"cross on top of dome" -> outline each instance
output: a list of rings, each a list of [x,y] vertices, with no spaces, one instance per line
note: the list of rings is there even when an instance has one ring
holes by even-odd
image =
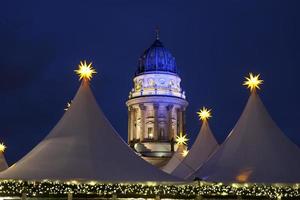
[[[155,30],[156,38],[156,40],[159,40],[159,27],[157,26]]]

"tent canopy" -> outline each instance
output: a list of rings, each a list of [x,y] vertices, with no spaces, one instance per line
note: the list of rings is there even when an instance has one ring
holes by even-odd
[[[277,126],[271,118],[256,92],[253,92],[249,98],[246,106],[239,120],[229,135],[220,147],[200,169],[188,179],[199,178],[210,181],[233,182],[282,183],[289,183],[300,182],[300,151],[298,147],[288,139],[285,135]]]
[[[208,120],[204,120],[198,135],[188,154],[187,155],[177,167],[173,170],[171,174],[178,177],[182,178],[186,178],[193,173],[202,166],[202,165],[208,158],[217,148],[219,146],[209,126]]]
[[[0,152],[0,172],[6,170],[8,167],[8,165],[5,158],[4,153],[5,152]]]
[[[183,154],[186,149],[186,146],[182,144],[179,144],[177,149],[176,151],[166,165],[164,165],[161,169],[165,172],[169,174],[171,174],[174,169],[181,163],[184,158],[184,155]]]
[[[0,179],[12,179],[35,180],[47,179],[54,180],[93,180],[106,182],[123,181],[129,182],[142,181],[178,181],[179,179],[173,177],[157,169],[140,158],[136,155],[120,137],[105,116],[97,104],[95,99],[89,86],[89,82],[84,80],[79,88],[71,106],[65,113],[61,119],[45,139],[40,142],[37,146],[19,161],[9,168],[0,174]]]

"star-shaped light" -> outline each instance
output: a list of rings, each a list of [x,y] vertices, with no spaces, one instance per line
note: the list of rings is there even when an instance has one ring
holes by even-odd
[[[184,157],[186,157],[189,152],[188,150],[182,150],[184,151],[180,154]]]
[[[67,102],[67,107],[63,110],[67,111],[70,107],[72,103],[72,99],[70,102]]]
[[[264,81],[259,79],[260,75],[261,74],[255,75],[254,75],[251,73],[249,73],[249,77],[245,77],[246,81],[244,81],[243,85],[250,89],[251,92],[255,92],[257,90],[255,89],[260,89],[260,86],[263,82]]]
[[[179,136],[176,136],[176,141],[178,145],[183,145],[181,144],[186,145],[188,144],[186,143],[189,139],[188,140],[186,133],[184,136],[182,132],[181,131]]]
[[[7,147],[3,144],[5,143],[0,143],[0,152],[2,152],[3,153]]]
[[[97,73],[95,69],[92,67],[92,63],[91,61],[88,65],[86,61],[80,61],[80,65],[79,63],[78,68],[77,70],[74,70],[79,77],[79,80],[83,79],[86,80],[90,80],[92,78],[93,74]]]
[[[205,121],[213,116],[211,114],[211,109],[207,109],[206,107],[202,107],[204,108],[200,109],[199,113],[198,111],[197,113],[199,117],[202,121]]]

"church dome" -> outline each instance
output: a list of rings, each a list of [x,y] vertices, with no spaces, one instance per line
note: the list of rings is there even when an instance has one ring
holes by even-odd
[[[139,59],[138,68],[136,72],[136,76],[137,75],[148,72],[168,72],[177,74],[177,69],[175,59],[172,55],[169,50],[165,48],[159,38],[157,37],[153,44],[149,47],[151,48],[146,49],[142,55]]]

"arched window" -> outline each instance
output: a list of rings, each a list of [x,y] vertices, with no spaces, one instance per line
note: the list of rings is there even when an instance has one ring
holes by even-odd
[[[152,127],[148,127],[148,139],[153,139],[153,128]]]
[[[164,132],[164,128],[160,128],[159,133],[159,139],[165,139]]]

